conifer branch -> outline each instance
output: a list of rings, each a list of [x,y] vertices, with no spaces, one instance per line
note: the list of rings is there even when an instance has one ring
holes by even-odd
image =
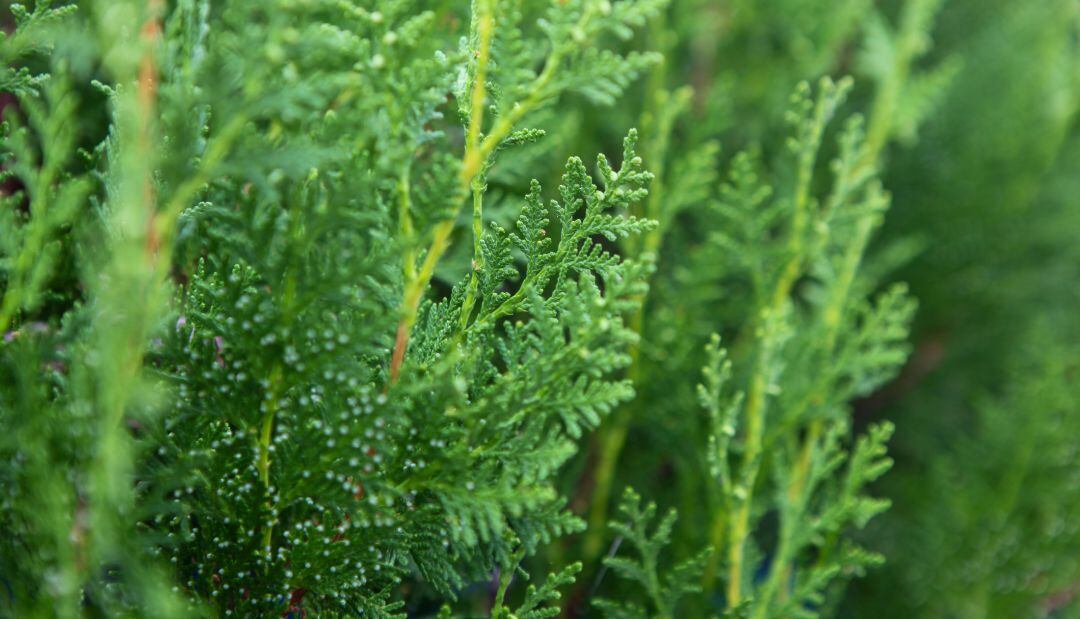
[[[728,564],[727,599],[732,607],[738,606],[742,599],[742,583],[746,541],[749,534],[750,512],[761,459],[764,435],[767,391],[769,387],[767,375],[772,361],[765,351],[772,347],[771,340],[776,337],[771,323],[784,311],[792,288],[802,273],[806,258],[805,235],[810,216],[808,212],[809,190],[825,125],[839,101],[850,87],[849,79],[836,83],[824,79],[821,85],[821,92],[810,116],[800,131],[797,154],[798,162],[796,182],[792,197],[792,221],[788,236],[788,258],[774,286],[766,306],[760,310],[756,336],[760,346],[746,397],[746,438],[737,493],[740,502],[730,519]],[[706,586],[711,585],[715,572],[715,558],[704,573]]]
[[[897,106],[914,61],[926,49],[923,40],[937,0],[913,0],[905,4],[898,33],[892,70],[887,73],[874,96],[867,133],[854,168],[849,173],[849,178],[857,181],[876,171],[888,140],[892,136]],[[843,309],[849,302],[849,296],[872,233],[880,221],[880,215],[872,210],[862,214],[857,221],[853,237],[848,244],[836,286],[821,314],[824,332],[821,350],[826,358],[833,357],[840,330]],[[817,416],[809,424],[798,455],[787,494],[789,503],[803,506],[806,501],[805,493],[812,459],[822,437],[825,422]],[[780,585],[789,578],[792,567],[790,536],[784,536],[771,567],[763,598],[758,607],[759,617],[768,609],[771,596],[777,593],[783,598],[785,592]],[[821,373],[806,401],[806,407],[820,406],[832,387],[826,373]],[[804,514],[796,512],[792,519],[800,519]],[[796,526],[789,522],[787,529]]]
[[[524,97],[510,105],[496,120],[486,134],[481,133],[486,86],[482,79],[486,75],[492,37],[495,33],[494,0],[478,0],[477,35],[478,47],[475,51],[477,66],[470,93],[470,118],[466,142],[467,146],[459,171],[458,193],[451,199],[456,203],[461,195],[466,195],[491,161],[492,156],[525,117],[558,93],[553,93],[554,82],[566,58],[582,41],[571,38],[553,40],[542,70],[528,86]],[[390,365],[390,384],[397,382],[421,301],[436,267],[449,245],[457,213],[456,207],[452,217],[436,224],[423,263],[417,276],[406,283],[402,306],[402,317],[399,323]],[[599,2],[588,2],[570,32],[583,34],[601,10]],[[474,229],[478,222],[474,215]]]
[[[487,73],[495,27],[494,0],[476,0],[476,68],[473,77],[470,98],[470,114],[466,137],[466,148],[459,175],[459,191],[463,193],[469,189],[493,147],[486,153],[482,152],[487,139],[481,140],[487,89]],[[454,224],[454,217],[436,224],[432,238],[419,273],[408,279],[413,267],[410,254],[406,255],[406,285],[402,308],[403,315],[397,329],[390,367],[390,384],[397,382],[421,299],[434,273],[435,267],[448,247]],[[474,222],[474,235],[477,227],[482,234],[482,223],[478,226]],[[470,283],[471,289],[475,295],[475,283]],[[478,204],[482,197],[478,195],[474,199]],[[475,242],[479,247],[479,237]]]

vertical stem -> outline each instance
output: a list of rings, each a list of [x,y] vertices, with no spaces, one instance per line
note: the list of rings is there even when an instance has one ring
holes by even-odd
[[[797,178],[793,197],[793,211],[791,229],[789,233],[789,258],[779,276],[768,304],[759,315],[757,340],[758,344],[757,362],[750,380],[745,411],[747,421],[744,452],[742,460],[742,479],[737,488],[738,509],[731,516],[729,537],[727,603],[732,608],[742,602],[742,576],[744,571],[745,547],[750,534],[749,524],[757,478],[760,469],[764,435],[770,356],[767,352],[772,336],[770,325],[782,312],[794,285],[802,273],[806,257],[806,230],[810,220],[809,205],[809,194],[818,151],[833,93],[821,93],[815,108],[810,132],[799,154]],[[705,573],[704,586],[709,587],[715,577],[716,561],[711,559]]]
[[[874,100],[867,132],[866,147],[864,165],[875,165],[879,156],[892,134],[896,111],[903,90],[908,80],[913,62],[924,52],[923,30],[929,28],[934,17],[935,10],[940,3],[936,0],[908,0],[905,4],[896,39],[892,70],[886,75]]]
[[[406,282],[416,277],[416,257],[414,245],[414,238],[415,232],[411,214],[411,189],[410,182],[411,160],[403,166],[398,184],[399,204],[399,222],[401,237],[407,245],[403,265],[403,274]]]
[[[129,150],[119,160],[124,168],[114,171],[123,176],[124,191],[120,191],[114,217],[120,227],[131,221],[144,220],[147,226],[119,231],[135,233],[125,238],[117,239],[111,249],[112,255],[106,268],[122,276],[123,280],[112,284],[155,297],[159,259],[157,235],[152,234],[155,209],[152,169],[154,158],[154,120],[156,112],[157,75],[155,52],[160,36],[159,15],[163,7],[161,0],[147,0],[146,19],[141,30],[140,41],[145,47],[137,72],[133,135],[129,134],[120,148]],[[149,309],[143,306],[124,322],[126,329],[113,324],[115,317],[107,315],[119,302],[114,291],[100,290],[96,293],[104,298],[105,306],[94,326],[102,349],[110,353],[109,363],[102,367],[98,378],[102,390],[97,399],[101,414],[101,445],[98,456],[98,485],[108,489],[118,488],[114,472],[122,466],[120,444],[124,440],[122,422],[127,401],[142,364],[142,344],[149,320]],[[120,264],[140,249],[144,262],[133,269]],[[116,496],[107,496],[108,502],[120,499]],[[137,249],[122,245],[142,245]],[[97,509],[108,509],[100,504]]]
[[[747,420],[746,445],[743,460],[743,480],[734,488],[737,508],[731,515],[729,539],[727,597],[729,608],[741,603],[743,569],[746,541],[749,534],[749,521],[753,498],[753,491],[760,466],[764,429],[765,403],[767,387],[766,373],[769,362],[768,356],[761,350],[750,386],[746,409]],[[710,585],[715,577],[716,563],[711,558],[705,577],[705,585]],[[722,525],[714,523],[714,530]]]
[[[141,37],[148,48],[144,54],[139,66],[137,95],[139,116],[139,152],[149,153],[153,148],[153,122],[157,109],[157,94],[159,74],[155,56],[156,48],[161,36],[160,16],[164,9],[164,0],[147,0],[147,17],[142,30]],[[153,224],[155,218],[152,213],[147,232],[147,251],[152,256],[156,253],[160,241]],[[147,174],[143,181],[144,203],[153,210],[155,199],[152,174]]]
[[[266,495],[266,504],[269,512],[271,505],[270,489],[271,485],[270,474],[270,447],[272,443],[274,422],[279,405],[279,391],[281,387],[282,371],[281,365],[277,363],[271,372],[269,380],[270,386],[267,398],[267,407],[260,425],[258,440],[258,453],[256,465],[263,488]],[[274,525],[274,520],[269,520],[263,528],[260,551],[268,554],[266,569],[268,569],[271,556],[271,548]]]
[[[417,318],[419,305],[424,291],[434,272],[437,262],[448,246],[454,224],[454,220],[446,220],[436,225],[431,246],[420,269],[415,278],[407,282],[403,299],[403,316],[398,326],[390,369],[391,384],[397,382],[408,344],[411,330]]]
[[[105,63],[112,77],[125,88],[114,98],[113,117],[117,130],[108,172],[115,189],[109,193],[108,240],[104,258],[93,277],[87,280],[92,311],[84,359],[73,373],[77,399],[96,414],[97,439],[88,479],[86,510],[89,517],[89,551],[96,566],[115,565],[133,585],[132,590],[152,607],[153,616],[177,616],[179,612],[171,595],[161,595],[164,583],[154,565],[146,563],[140,550],[132,545],[131,513],[135,506],[133,443],[124,418],[141,385],[145,351],[149,334],[168,298],[166,280],[171,261],[172,230],[161,228],[153,174],[159,155],[156,121],[158,114],[158,73],[156,57],[161,35],[160,19],[165,7],[164,0],[147,0],[141,13],[142,25],[110,23],[105,6],[114,1],[92,3],[102,35],[114,47],[137,45],[141,53],[136,62],[128,62],[129,55],[117,54]]]
[[[906,4],[896,41],[896,51],[893,65],[875,95],[872,105],[863,154],[851,175],[856,178],[866,169],[877,165],[882,152],[891,136],[899,98],[910,73],[912,63],[918,53],[920,30],[924,25],[919,16],[925,17],[925,0],[912,0]],[[821,316],[825,329],[824,350],[827,355],[832,354],[839,331],[843,311],[864,253],[875,225],[875,214],[865,214],[858,223],[855,234],[846,254],[843,268],[836,291]],[[810,423],[796,462],[792,481],[787,491],[788,499],[793,505],[805,505],[808,479],[814,452],[824,428],[822,419],[814,419]],[[772,594],[778,592],[783,595],[782,583],[790,577],[794,557],[788,556],[791,552],[790,544],[782,540],[765,589],[764,603],[758,608],[763,617]],[[821,380],[810,396],[809,406],[819,405],[824,399],[831,385]],[[801,512],[792,514],[792,518],[798,519],[802,516]],[[785,523],[785,529],[794,525]]]
[[[485,83],[474,80],[471,102],[470,134],[467,138],[467,147],[460,170],[458,191],[452,199],[456,200],[468,191],[474,179],[482,172],[493,152],[513,130],[518,122],[538,106],[550,95],[549,88],[565,56],[576,43],[559,42],[555,45],[546,59],[544,68],[530,86],[529,94],[497,119],[489,132],[481,137],[480,128],[483,118],[483,105],[476,105],[477,100],[484,101],[475,89],[485,89]],[[414,279],[406,282],[402,308],[402,317],[399,323],[390,368],[390,384],[397,383],[412,329],[416,321],[419,303],[434,272],[435,267],[448,247],[455,220],[451,218],[437,224],[422,268]],[[495,25],[492,8],[495,0],[481,0],[479,11],[486,11],[487,19],[478,21],[478,33],[487,32],[479,41],[480,45],[476,53],[478,61],[486,67],[489,59],[491,38]],[[578,23],[577,30],[584,29],[597,9],[597,5],[591,3],[586,6]]]
[[[283,366],[279,359],[273,366],[268,377],[267,404],[259,428],[257,438],[257,456],[256,465],[266,498],[265,505],[269,513],[272,509],[271,482],[271,463],[270,454],[276,415],[279,409],[283,388]],[[287,271],[282,288],[281,305],[283,326],[290,327],[294,323],[296,314],[294,307],[297,283],[296,278],[292,271]],[[272,557],[271,548],[276,516],[264,524],[261,538],[262,544],[260,550],[267,554],[267,570]],[[299,218],[293,217],[291,222],[294,241],[298,233]]]
[[[607,430],[599,435],[599,454],[595,472],[595,490],[591,500],[587,532],[583,545],[583,554],[586,559],[592,561],[601,553],[604,539],[603,532],[607,518],[607,508],[610,501],[617,461],[625,442],[629,428],[629,419],[624,411],[619,411]]]
[[[485,188],[481,176],[477,176],[472,183],[473,209],[472,227],[474,244],[474,255],[472,263],[472,272],[461,311],[460,322],[460,331],[464,332],[467,326],[475,304],[479,281],[479,275],[485,267],[481,244],[483,232],[483,196]]]
[[[500,569],[499,578],[499,583],[495,598],[492,606],[490,615],[491,619],[500,619],[505,602],[505,597],[509,587],[511,585],[515,571],[518,565],[524,557],[524,548],[512,554],[509,564]]]
[[[470,103],[470,120],[466,140],[466,153],[476,153],[480,144],[486,97],[486,85],[491,43],[494,29],[493,0],[476,0],[475,4],[477,13],[475,26],[477,38],[476,65]],[[470,171],[470,177],[474,175],[476,171]]]
[[[806,499],[805,495],[814,454],[824,430],[824,421],[818,417],[810,422],[796,461],[794,473],[786,495],[789,503],[794,508],[781,525],[781,540],[761,597],[762,601],[758,608],[758,615],[764,616],[773,595],[778,593],[784,598],[782,585],[790,577],[792,560],[791,536],[798,520],[802,518]],[[835,292],[822,314],[825,336],[822,350],[830,357],[834,349],[846,303],[873,226],[874,215],[865,215],[858,224],[855,236],[845,257],[844,266]],[[809,406],[817,406],[823,402],[830,387],[823,372],[810,397]]]
[[[494,146],[484,153],[486,140],[481,140],[484,111],[487,96],[486,87],[487,74],[495,22],[493,8],[494,0],[477,0],[474,4],[476,12],[475,26],[477,39],[476,66],[470,97],[470,117],[466,140],[466,148],[459,176],[459,188],[466,192],[480,172],[487,155]],[[415,258],[410,254],[406,255],[406,284],[402,307],[402,315],[396,334],[390,369],[390,384],[397,383],[412,329],[416,321],[420,300],[434,272],[435,266],[448,246],[454,223],[453,218],[436,224],[432,242],[419,273],[409,278],[413,268],[409,262]],[[473,281],[477,278],[474,270]],[[478,237],[475,246],[479,247]]]

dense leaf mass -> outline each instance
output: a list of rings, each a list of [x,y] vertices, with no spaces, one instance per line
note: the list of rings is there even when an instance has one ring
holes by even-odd
[[[1079,566],[1076,357],[1076,219],[1071,209],[1080,87],[1073,0],[841,0],[41,0],[4,4],[0,49],[0,530],[0,617],[440,617],[806,618],[840,616],[1022,617],[1075,615]]]

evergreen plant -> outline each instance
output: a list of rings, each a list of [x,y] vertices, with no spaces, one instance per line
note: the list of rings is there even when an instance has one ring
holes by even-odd
[[[1075,353],[1069,293],[1009,333],[1010,363],[983,362],[997,348],[979,338],[1024,315],[1034,292],[968,296],[972,306],[998,309],[964,330],[945,290],[969,272],[942,247],[993,188],[961,184],[952,170],[984,172],[984,140],[1035,154],[1000,179],[1007,205],[1051,204],[1053,216],[1011,244],[1009,256],[1046,256],[1062,279],[1076,273],[1068,171],[1079,72],[1048,64],[1075,49],[1071,0],[1053,0],[1072,22],[1014,0],[995,0],[1019,20],[930,45],[938,20],[951,28],[981,0],[729,0],[42,0],[5,4],[0,91],[6,94],[0,151],[0,617],[720,617],[769,619],[907,612],[938,617],[1035,616],[1076,611],[1077,483]],[[999,131],[989,103],[968,100],[983,84],[999,30],[1004,41],[1031,41],[1032,82],[1056,97],[1032,137]],[[972,233],[963,255],[985,256],[986,278],[1005,269],[984,249],[1009,219],[995,210],[987,234]],[[957,332],[951,361],[920,374],[927,346],[945,326]],[[1033,266],[1010,275],[1041,293],[1051,289]],[[959,203],[947,219],[931,216],[937,190]],[[895,422],[902,428],[898,472],[887,452]],[[927,436],[944,429],[962,440],[949,451]],[[888,611],[889,581],[911,595]],[[923,175],[942,142],[948,167]],[[925,403],[951,422],[909,410]],[[911,332],[919,295],[928,307]],[[968,108],[962,139],[949,138]],[[1016,91],[1008,109],[1029,111]],[[1012,376],[1003,390],[986,381]]]

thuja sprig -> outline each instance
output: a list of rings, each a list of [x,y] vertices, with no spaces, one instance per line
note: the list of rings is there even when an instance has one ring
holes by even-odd
[[[530,296],[539,293],[553,280],[565,278],[575,273],[588,272],[606,273],[619,262],[619,258],[608,252],[593,239],[600,235],[611,241],[645,232],[655,227],[655,222],[621,215],[618,211],[643,199],[648,193],[647,186],[652,177],[636,152],[637,133],[632,129],[624,141],[622,165],[616,172],[603,154],[597,157],[597,168],[602,183],[600,189],[593,183],[582,161],[574,156],[567,162],[559,191],[561,200],[544,205],[539,183],[534,181],[517,225],[518,233],[508,234],[494,223],[491,230],[496,236],[488,246],[488,252],[505,254],[505,245],[512,244],[528,258],[523,280],[515,293],[494,303],[484,302],[474,324],[489,325],[491,321],[511,315],[520,309]],[[561,228],[558,244],[549,251],[552,241],[546,230],[552,211]],[[495,291],[495,287],[489,284],[487,291],[489,295]]]
[[[4,176],[20,179],[27,187],[24,191],[3,198],[6,204],[2,214],[2,249],[6,264],[6,288],[0,306],[0,333],[7,333],[18,312],[35,310],[41,301],[41,292],[52,273],[60,252],[60,244],[55,238],[58,230],[72,220],[78,207],[90,191],[88,179],[78,177],[63,182],[61,178],[75,156],[74,135],[69,126],[74,120],[78,102],[68,83],[68,76],[61,74],[51,76],[41,97],[27,97],[22,104],[30,122],[24,127],[17,117],[8,117],[4,128],[7,169]],[[37,161],[32,131],[40,136],[42,142],[50,145],[42,161]],[[20,224],[13,203],[26,198],[28,218]]]
[[[708,548],[695,556],[669,568],[662,564],[661,554],[670,543],[677,516],[675,510],[670,510],[656,522],[657,506],[653,503],[642,504],[642,498],[632,489],[626,488],[618,508],[623,520],[610,523],[610,527],[618,536],[619,546],[624,543],[632,548],[640,557],[633,559],[615,554],[604,558],[603,564],[618,576],[631,581],[644,593],[641,601],[597,599],[593,603],[605,616],[629,619],[672,619],[677,616],[679,604],[686,595],[701,592],[701,587],[697,582],[706,559],[712,550]]]
[[[947,78],[946,67],[927,76],[917,75],[910,81],[910,66],[926,49],[927,31],[938,3],[919,1],[905,4],[898,31],[895,35],[878,20],[870,20],[866,68],[878,82],[879,89],[874,98],[874,112],[871,119],[869,144],[858,158],[856,169],[847,174],[856,189],[877,166],[878,156],[888,139],[900,132],[911,133],[911,124],[894,131],[894,119],[898,125],[911,119],[898,117],[897,110],[917,110],[926,108]],[[803,273],[808,263],[800,256],[814,254],[817,250],[810,246],[821,236],[810,230],[824,220],[823,216],[801,216],[797,207],[789,223],[796,232],[790,235],[791,242],[787,248],[778,250],[777,260],[786,265],[774,290],[766,290],[761,281],[767,263],[760,261],[751,277],[759,279],[754,288],[764,297],[774,296],[772,300],[756,300],[757,308],[774,305]],[[597,488],[591,508],[590,522],[594,524],[587,540],[588,555],[593,556],[599,551],[600,529],[596,524],[603,521],[607,503],[604,499],[627,429],[628,414],[620,414],[601,430],[599,464],[596,468]],[[813,169],[797,160],[813,154],[810,150],[796,158],[796,178],[790,199],[797,206],[804,201]],[[852,252],[860,256],[876,220],[871,216],[863,218],[856,230]],[[736,352],[742,357],[760,321],[753,319],[744,322],[742,336],[736,340]],[[648,106],[654,99],[647,99],[646,115],[661,120],[655,124],[657,144],[663,145],[666,136],[664,115],[658,115]],[[660,230],[645,237],[647,248],[658,248],[663,238],[663,224]],[[657,186],[649,205],[663,204],[662,187]],[[665,209],[664,220],[677,212],[678,208]],[[663,21],[657,20],[652,24],[662,32]],[[640,314],[631,323],[641,325]],[[659,68],[653,73],[663,75]]]
[[[573,584],[582,567],[580,563],[574,563],[556,573],[549,574],[543,583],[538,587],[532,583],[528,586],[521,604],[517,608],[512,610],[505,603],[507,593],[516,574],[527,580],[528,574],[517,565],[523,557],[524,553],[520,553],[513,558],[513,565],[500,573],[497,592],[490,613],[490,619],[546,619],[560,615],[560,610],[557,603],[561,596],[559,589]]]
[[[794,106],[802,116],[792,118],[797,133],[790,146],[797,160],[795,185],[790,196],[790,226],[786,232],[787,243],[786,260],[770,290],[765,293],[766,305],[762,307],[755,328],[755,337],[760,343],[747,389],[745,417],[746,432],[740,477],[736,481],[735,495],[737,499],[728,527],[727,537],[730,541],[728,557],[727,597],[730,605],[736,606],[741,602],[743,594],[742,581],[753,494],[760,468],[765,428],[765,403],[774,366],[773,352],[782,336],[777,324],[786,308],[791,288],[801,274],[807,257],[805,252],[806,232],[810,218],[809,193],[818,151],[826,123],[850,87],[850,81],[835,83],[824,79],[816,104],[809,101],[805,87],[796,97]],[[711,574],[711,568],[705,577],[708,584]]]
[[[413,276],[407,264],[401,319],[398,326],[390,367],[391,382],[396,382],[404,359],[420,303],[439,261],[448,248],[455,223],[458,201],[472,189],[474,193],[474,272],[484,265],[479,238],[483,234],[482,209],[483,173],[492,163],[491,158],[530,113],[558,98],[562,93],[585,87],[589,79],[608,83],[607,92],[617,94],[646,66],[657,61],[656,55],[644,54],[622,57],[612,54],[597,56],[585,43],[594,41],[605,32],[611,31],[624,37],[665,4],[663,0],[611,2],[607,0],[576,0],[564,3],[553,3],[543,24],[548,50],[542,61],[543,69],[531,78],[507,90],[515,95],[512,100],[500,100],[496,106],[497,117],[485,133],[483,127],[489,86],[486,79],[492,55],[492,42],[499,36],[521,39],[521,25],[509,20],[500,23],[497,0],[477,0],[472,39],[474,47],[471,51],[475,60],[468,91],[469,109],[465,152],[459,169],[457,194],[451,195],[453,216],[436,223],[431,232],[431,240],[418,271]],[[479,279],[475,272],[470,281],[464,307],[472,311]],[[512,68],[515,59],[506,58]],[[468,320],[468,312],[464,312],[462,320]]]
[[[841,155],[833,165],[836,178],[834,190],[825,205],[822,220],[828,223],[851,195],[861,190],[872,178],[888,139],[895,133],[901,98],[915,96],[907,93],[915,87],[908,84],[913,64],[927,49],[927,31],[940,4],[934,0],[916,0],[905,4],[898,31],[892,42],[885,42],[881,22],[874,22],[873,34],[877,52],[888,57],[892,64],[877,73],[879,91],[875,94],[867,136],[863,137],[856,118],[841,142]],[[819,348],[824,358],[835,356],[837,339],[843,326],[842,319],[854,288],[857,274],[872,233],[881,224],[881,214],[887,206],[888,197],[878,195],[857,213],[853,236],[839,255],[837,273],[830,281],[826,303],[820,314],[823,331]],[[789,505],[805,505],[812,460],[822,438],[824,419],[816,417],[809,423],[787,492]],[[778,557],[772,564],[760,613],[767,609],[769,596],[775,594],[790,574],[794,553],[790,545],[791,531],[805,515],[798,512],[787,517]],[[883,298],[882,315],[898,324],[897,338],[890,344],[903,351],[902,342],[914,305],[899,292],[898,306]],[[820,407],[838,389],[837,376],[822,371],[800,408]],[[914,120],[899,129],[911,133],[918,120]],[[938,71],[950,72],[952,64],[945,64]],[[934,97],[933,91],[920,94],[925,97]],[[940,85],[943,78],[931,80]]]

